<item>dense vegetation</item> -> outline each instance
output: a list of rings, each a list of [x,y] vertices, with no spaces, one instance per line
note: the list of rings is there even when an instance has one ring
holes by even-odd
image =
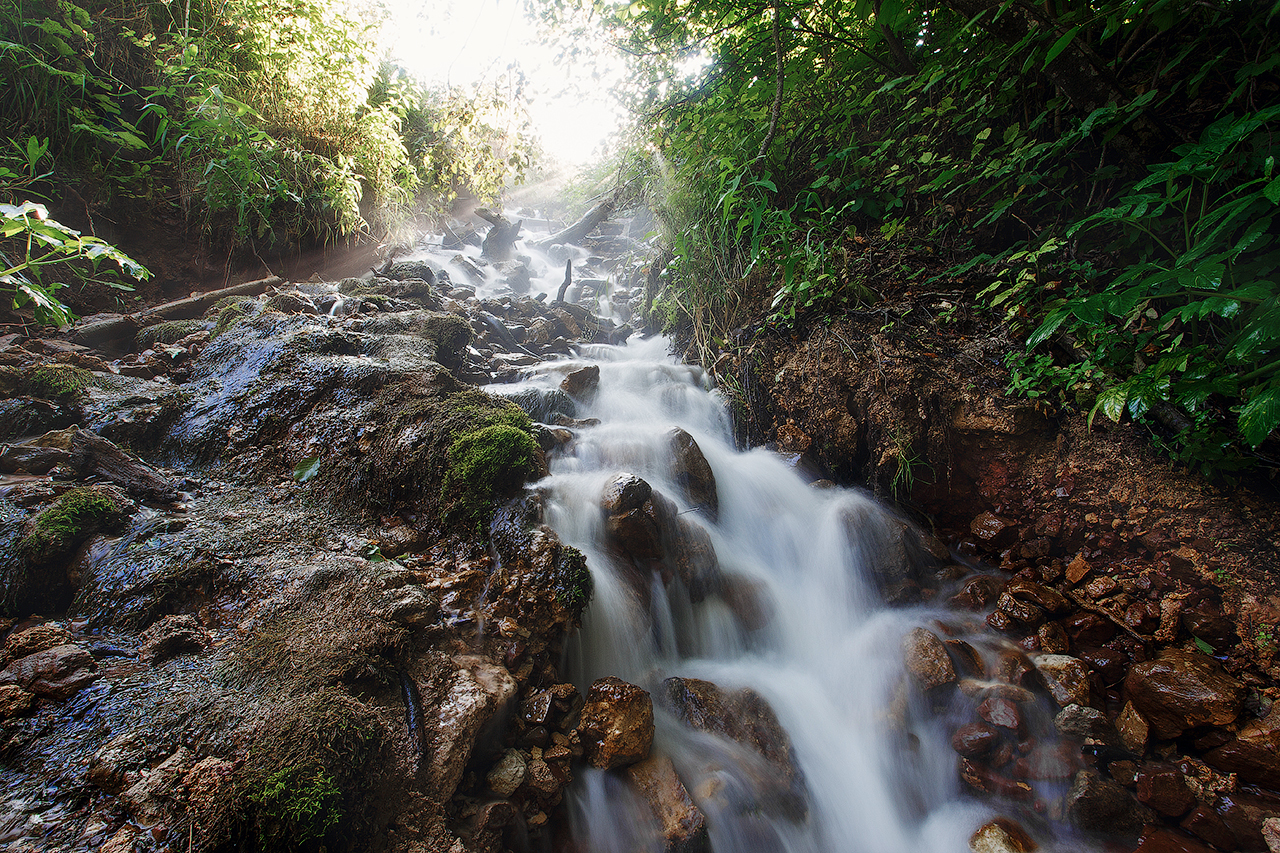
[[[1090,415],[1158,422],[1157,437],[1176,457],[1217,471],[1269,461],[1258,450],[1280,423],[1280,231],[1274,221],[1280,194],[1273,144],[1280,127],[1280,3],[1237,0],[1048,0],[810,0],[784,3],[755,0],[644,0],[605,7],[605,24],[662,80],[688,65],[691,50],[714,60],[702,77],[634,93],[647,104],[646,129],[628,166],[656,205],[671,252],[673,283],[656,307],[672,320],[694,318],[703,347],[713,348],[751,317],[753,290],[767,284],[772,324],[785,325],[863,306],[901,287],[963,288],[1007,321],[1026,349],[1010,356],[1013,389]],[[873,251],[901,259],[887,276],[868,262]]]
[[[67,316],[55,292],[70,281],[120,272],[138,278],[147,272],[105,243],[59,225],[58,214],[91,225],[96,214],[118,221],[140,213],[186,224],[205,241],[227,248],[318,244],[365,232],[384,237],[420,210],[438,214],[458,192],[489,200],[531,161],[532,146],[513,108],[494,95],[432,90],[378,58],[379,6],[360,14],[333,0],[108,0],[94,5],[78,0],[0,0],[0,270],[0,282],[18,307],[32,302],[38,319],[63,322]],[[54,200],[70,209],[49,209]]]

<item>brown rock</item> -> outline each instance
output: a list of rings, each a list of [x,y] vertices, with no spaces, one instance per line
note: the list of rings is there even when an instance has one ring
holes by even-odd
[[[1066,568],[1065,575],[1068,582],[1073,585],[1077,584],[1087,576],[1091,570],[1090,564],[1084,559],[1083,555],[1077,555]]]
[[[1026,579],[1014,578],[1007,586],[1005,592],[1016,599],[1029,602],[1054,615],[1060,615],[1070,610],[1072,606],[1070,602],[1065,596],[1050,588]]]
[[[596,681],[591,685],[578,729],[589,764],[606,770],[635,763],[648,757],[654,734],[654,718],[651,698],[645,690],[615,677],[607,677]]]
[[[1199,803],[1180,823],[1180,827],[1213,846],[1225,851],[1234,851],[1239,849],[1235,835],[1218,814],[1211,807]]]
[[[1012,524],[1009,520],[1000,517],[987,510],[974,518],[970,526],[971,532],[977,537],[983,541],[997,545],[1010,539],[1013,531]]]
[[[668,433],[671,455],[671,471],[673,480],[689,504],[714,522],[718,517],[718,495],[714,475],[700,448],[691,435],[679,428],[674,428]]]
[[[999,741],[1000,735],[997,729],[985,722],[974,722],[958,727],[951,740],[954,751],[967,758],[973,758],[990,752]]]
[[[988,822],[974,832],[969,841],[970,850],[974,853],[1030,853],[1039,847],[1025,830],[1016,822],[1008,818],[998,817]]]
[[[1115,626],[1108,620],[1094,613],[1084,612],[1067,618],[1062,624],[1074,647],[1100,646],[1114,637],[1116,630]]]
[[[1271,853],[1280,853],[1280,818],[1266,818],[1262,824],[1262,833],[1268,849]]]
[[[1051,654],[1064,654],[1070,650],[1070,641],[1061,625],[1055,622],[1050,622],[1038,627],[1036,635],[1039,641],[1040,648],[1044,651]]]
[[[1089,738],[1101,743],[1114,744],[1119,740],[1118,734],[1113,725],[1100,710],[1077,704],[1068,704],[1055,716],[1054,723],[1058,731],[1065,735],[1082,739]]]
[[[1145,828],[1137,846],[1132,853],[1214,853],[1211,849],[1193,839],[1162,827],[1152,825]]]
[[[980,575],[970,579],[965,583],[960,592],[953,596],[950,600],[953,606],[973,610],[979,610],[984,609],[996,600],[1000,593],[1003,581],[996,577],[989,575]]]
[[[1031,602],[1015,598],[1007,592],[1001,594],[997,602],[998,610],[1004,613],[1023,626],[1029,629],[1034,629],[1046,620],[1046,615],[1044,610]]]
[[[1136,779],[1137,787],[1136,794],[1137,800],[1165,817],[1178,817],[1186,813],[1195,802],[1194,796],[1185,783],[1182,774],[1175,768],[1169,765],[1148,765],[1138,772]]]
[[[1241,727],[1235,739],[1222,746],[1210,750],[1203,756],[1206,762],[1224,771],[1237,773],[1242,780],[1274,789],[1280,788],[1280,703],[1274,703],[1265,719],[1252,721]]]
[[[1168,649],[1155,660],[1132,666],[1124,682],[1125,694],[1150,725],[1155,736],[1162,739],[1171,739],[1188,729],[1203,725],[1228,725],[1239,715],[1245,694],[1244,686],[1222,670],[1216,661],[1202,654],[1178,649]]]
[[[669,525],[663,532],[667,534],[664,550],[677,574],[685,584],[692,601],[696,603],[721,590],[723,581],[718,558],[709,534],[701,524],[677,515],[673,532]]]
[[[158,766],[146,772],[135,782],[119,795],[119,800],[136,819],[147,824],[155,823],[164,817],[170,803],[177,799],[180,792],[181,781],[194,764],[194,757],[188,748],[181,747]]]
[[[35,694],[16,684],[0,684],[0,721],[7,720],[13,717],[23,715],[32,709],[35,699]]]
[[[0,674],[0,684],[16,684],[33,693],[60,701],[67,699],[97,678],[97,665],[90,653],[82,647],[72,644],[64,644],[12,661]]]
[[[583,400],[595,395],[598,385],[600,376],[600,368],[596,365],[591,365],[571,372],[561,382],[560,389],[572,397]]]
[[[920,626],[911,631],[903,638],[902,645],[905,666],[922,690],[928,690],[955,682],[956,672],[946,648],[940,639],[930,631]]]
[[[156,665],[177,655],[203,652],[211,646],[212,642],[208,632],[194,615],[168,615],[147,628],[142,634],[138,654],[141,659],[151,664]]]
[[[664,681],[662,702],[679,718],[693,728],[722,736],[753,749],[765,760],[767,772],[756,780],[759,793],[759,807],[766,812],[778,812],[794,820],[801,820],[807,815],[808,791],[789,737],[766,700],[748,687],[728,693],[713,683],[696,679],[672,677]]]
[[[1089,705],[1091,692],[1087,668],[1079,659],[1066,655],[1045,654],[1034,657],[1035,665],[1041,674],[1051,694],[1061,707],[1073,704]]]
[[[767,586],[761,582],[746,576],[728,573],[721,573],[721,585],[720,596],[746,629],[750,631],[758,630],[769,624],[773,615],[773,609]]]
[[[1154,817],[1150,811],[1138,803],[1122,786],[1092,770],[1083,770],[1077,773],[1066,799],[1065,810],[1067,819],[1082,830],[1102,835],[1136,838],[1147,823],[1151,822]]]
[[[983,701],[978,708],[978,714],[991,725],[1015,731],[1019,729],[1022,721],[1020,712],[1015,704],[1007,699],[996,697],[992,697]]]
[[[456,669],[441,686],[443,692],[438,705],[424,721],[425,728],[424,741],[428,746],[423,765],[431,767],[433,794],[445,801],[453,796],[481,732],[495,718],[499,719],[514,703],[517,687],[515,680],[505,669],[479,657],[464,655],[453,659]]]
[[[12,660],[47,650],[58,646],[72,643],[72,636],[60,623],[46,622],[14,633],[5,642],[3,651],[6,660]]]
[[[558,774],[553,766],[541,759],[535,759],[527,763],[524,782],[527,788],[531,791],[545,798],[552,798],[570,781]]]
[[[702,813],[693,803],[669,759],[664,756],[657,756],[627,767],[625,773],[634,788],[648,804],[652,813],[657,820],[664,840],[664,853],[709,853],[710,848],[705,819]]]
[[[1076,655],[1098,673],[1105,685],[1112,685],[1121,681],[1126,673],[1129,661],[1128,657],[1121,652],[1107,648],[1085,648],[1077,651]]]
[[[99,853],[134,853],[137,849],[137,841],[142,831],[134,826],[127,824],[122,827],[99,848]]]
[[[1139,755],[1144,754],[1150,734],[1149,724],[1135,708],[1131,702],[1126,702],[1121,711],[1116,721],[1116,725],[1126,748]]]

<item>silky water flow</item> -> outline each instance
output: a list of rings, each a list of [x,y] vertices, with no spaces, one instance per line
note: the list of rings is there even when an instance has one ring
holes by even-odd
[[[551,476],[536,486],[547,496],[547,519],[562,539],[586,553],[596,591],[567,655],[566,668],[584,694],[595,679],[613,675],[647,689],[655,699],[656,731],[653,753],[669,757],[690,795],[705,815],[710,848],[718,853],[963,853],[975,829],[999,813],[994,805],[966,795],[949,737],[959,723],[972,718],[974,700],[955,691],[941,703],[912,684],[903,667],[902,638],[914,628],[941,624],[994,661],[1002,643],[982,630],[981,616],[927,606],[885,607],[873,578],[890,561],[901,563],[903,521],[857,490],[813,488],[778,455],[763,449],[735,451],[725,406],[700,369],[678,364],[667,355],[668,341],[658,338],[622,346],[585,345],[576,359],[542,363],[522,386],[553,390],[567,373],[593,363],[601,368],[598,388],[577,414],[600,422],[580,429],[568,449],[551,460]],[[664,581],[660,571],[644,574],[606,547],[601,494],[621,472],[641,477],[708,532],[726,585],[698,602],[678,577]],[[789,737],[798,777],[780,786],[779,768],[742,743],[683,724],[662,701],[665,680],[672,677],[710,681],[726,692],[748,688],[765,699]],[[569,809],[575,838],[591,853],[662,851],[666,842],[653,812],[618,772],[583,768],[571,791]],[[677,426],[693,436],[714,472],[720,508],[714,521],[684,500],[671,468],[670,431]],[[1028,715],[1046,741],[1053,739],[1052,708],[1044,701]],[[1029,812],[1025,815],[1043,841],[1052,826]],[[1041,849],[1082,850],[1069,838]],[[744,618],[739,604],[746,593],[756,618]]]

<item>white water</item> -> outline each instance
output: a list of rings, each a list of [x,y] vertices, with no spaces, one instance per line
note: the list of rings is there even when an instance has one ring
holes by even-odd
[[[763,815],[754,799],[752,756],[733,742],[687,729],[659,709],[656,749],[672,758],[683,782],[706,814],[712,849],[722,852],[785,851],[967,852],[970,833],[992,814],[989,808],[962,799],[947,727],[925,708],[905,708],[905,730],[889,713],[902,683],[900,643],[905,633],[938,613],[883,609],[868,578],[899,524],[873,501],[855,491],[813,489],[776,456],[762,449],[740,454],[733,449],[725,409],[698,369],[677,365],[666,354],[667,341],[656,339],[622,348],[595,346],[583,351],[601,370],[598,395],[578,416],[600,418],[601,425],[579,430],[569,453],[552,459],[552,476],[538,484],[549,492],[548,520],[564,541],[586,552],[596,591],[567,667],[583,691],[596,678],[614,675],[655,692],[669,675],[706,679],[726,689],[750,687],[766,698],[789,733],[810,794],[810,817],[799,823]],[[694,436],[715,473],[720,503],[718,523],[704,520],[724,571],[755,584],[772,617],[765,626],[751,632],[716,595],[692,604],[678,579],[665,589],[656,575],[647,602],[610,570],[610,560],[599,548],[604,523],[599,503],[603,487],[622,470],[642,477],[686,511],[664,455],[670,428],[678,426]],[[575,788],[571,808],[577,836],[591,852],[663,849],[646,808],[615,775],[585,768]],[[582,360],[544,363],[531,383],[555,388],[563,374],[582,365]],[[731,796],[698,797],[714,781]]]

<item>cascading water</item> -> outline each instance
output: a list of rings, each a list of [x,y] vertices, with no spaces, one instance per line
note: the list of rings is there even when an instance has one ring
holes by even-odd
[[[612,675],[647,689],[655,699],[656,731],[653,752],[669,756],[681,781],[705,817],[706,839],[715,851],[965,852],[974,829],[994,815],[992,806],[964,796],[950,734],[998,684],[969,678],[969,689],[937,696],[912,684],[903,667],[903,638],[921,624],[964,643],[997,670],[1001,649],[976,616],[927,607],[886,608],[875,579],[903,561],[904,523],[858,491],[812,488],[779,457],[765,450],[734,451],[726,411],[700,370],[670,361],[662,338],[616,347],[587,345],[576,359],[543,363],[524,385],[550,389],[588,362],[600,366],[599,386],[578,408],[584,423],[551,462],[551,477],[538,485],[548,496],[548,521],[564,541],[586,552],[596,591],[566,665],[584,693],[595,679]],[[706,531],[719,563],[714,581],[691,593],[687,579],[619,553],[607,534],[601,496],[623,472],[642,478]],[[617,772],[585,768],[575,784],[570,808],[575,836],[587,851],[679,850],[641,795]],[[769,745],[770,727],[736,740],[687,723],[664,698],[699,681],[713,682],[718,696],[762,696],[786,732]],[[714,474],[719,511],[691,505],[671,459],[671,430],[679,427],[695,439]],[[1070,769],[1047,748],[1023,756],[1038,796],[1065,791]],[[1052,708],[1045,700],[1022,705],[1024,735],[1053,742]],[[1039,798],[1020,818],[1031,827],[1052,807]]]

